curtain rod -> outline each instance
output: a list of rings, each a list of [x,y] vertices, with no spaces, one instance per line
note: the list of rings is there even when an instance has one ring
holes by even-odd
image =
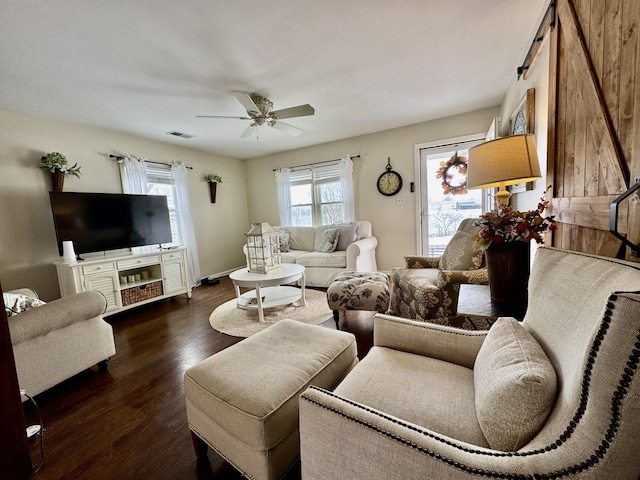
[[[153,161],[145,159],[142,161],[149,163],[157,164],[162,165],[170,165],[169,163],[163,162]],[[110,158],[114,158],[115,159],[119,162],[125,158],[124,156],[109,155]],[[184,166],[188,169],[193,169],[193,167],[188,166]]]
[[[281,170],[281,168],[288,168],[295,169],[310,166],[318,165],[328,163],[336,162],[342,159],[339,158],[337,159],[330,160],[324,161],[314,162],[312,163],[299,165],[291,167],[285,167],[275,168],[273,169],[274,173],[276,171]],[[358,155],[353,155],[355,156],[350,156],[351,159],[359,158],[362,156]]]

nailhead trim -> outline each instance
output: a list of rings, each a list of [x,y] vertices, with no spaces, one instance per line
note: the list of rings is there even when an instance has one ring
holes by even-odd
[[[452,460],[438,453],[428,450],[369,423],[363,421],[337,409],[308,398],[303,394],[301,398],[320,407],[338,414],[344,418],[355,422],[460,470],[492,478],[511,480],[525,480],[529,479],[554,480],[584,471],[597,465],[609,449],[620,424],[620,406],[627,393],[629,384],[637,369],[640,362],[640,329],[636,337],[635,347],[630,354],[619,384],[611,400],[611,420],[605,436],[600,445],[592,455],[581,463],[553,472],[528,476],[478,469]],[[473,454],[496,457],[530,457],[556,449],[569,439],[583,416],[587,405],[591,374],[599,348],[610,325],[617,295],[613,293],[609,297],[605,313],[589,353],[583,376],[582,389],[578,409],[566,429],[554,443],[539,449],[525,452],[501,452],[497,451],[487,452],[465,447],[387,415],[373,410],[365,406],[316,387],[310,387],[362,410],[462,451]]]
[[[410,325],[401,321],[396,320],[392,318],[385,314],[384,320],[389,322],[396,323],[406,326],[421,328],[429,330],[433,330],[441,333],[444,331],[436,327],[441,326],[451,328],[456,328],[456,331],[447,330],[446,333],[455,335],[464,336],[471,336],[479,338],[483,335],[478,335],[477,333],[482,333],[487,334],[489,330],[467,330],[461,329],[447,325],[442,325],[423,322],[419,320],[411,320],[415,322],[419,322],[419,324],[412,324]],[[474,336],[472,333],[472,331],[476,333]]]

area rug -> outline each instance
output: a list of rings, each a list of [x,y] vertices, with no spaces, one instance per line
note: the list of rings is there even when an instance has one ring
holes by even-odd
[[[264,309],[264,322],[259,322],[257,309],[238,309],[236,299],[226,302],[215,309],[208,320],[215,330],[228,335],[239,337],[248,337],[283,319],[291,319],[309,324],[318,325],[332,318],[332,313],[327,304],[325,292],[315,290],[305,289],[306,306],[303,306],[301,300],[286,306]]]

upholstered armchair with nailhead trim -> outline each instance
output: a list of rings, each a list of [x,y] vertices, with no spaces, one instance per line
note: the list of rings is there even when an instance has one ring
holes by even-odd
[[[474,226],[475,219],[465,219],[461,223],[457,231],[441,256],[436,257],[420,256],[404,256],[405,268],[394,268],[391,273],[392,292],[391,297],[390,312],[395,315],[410,319],[443,323],[446,317],[456,316],[460,286],[462,283],[484,284],[488,283],[488,277],[483,250],[470,238],[479,228]]]
[[[375,316],[374,347],[332,392],[310,386],[300,397],[301,476],[305,480],[336,478],[402,480],[419,478],[445,480],[478,479],[528,479],[637,480],[640,474],[640,372],[640,264],[544,247],[538,249],[529,281],[529,307],[522,322],[506,317],[497,319],[488,331],[472,331],[380,314]]]

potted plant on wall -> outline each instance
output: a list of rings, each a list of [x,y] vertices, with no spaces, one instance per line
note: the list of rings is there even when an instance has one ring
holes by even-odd
[[[66,174],[70,174],[79,178],[81,173],[80,168],[77,163],[69,167],[68,162],[65,156],[58,152],[51,152],[41,158],[40,167],[48,169],[51,173],[52,179],[52,190],[55,192],[59,192],[63,190],[64,178]]]
[[[220,176],[216,174],[205,174],[204,179],[209,185],[210,191],[210,195],[211,203],[215,203],[216,197],[217,183],[222,183],[222,180]]]

